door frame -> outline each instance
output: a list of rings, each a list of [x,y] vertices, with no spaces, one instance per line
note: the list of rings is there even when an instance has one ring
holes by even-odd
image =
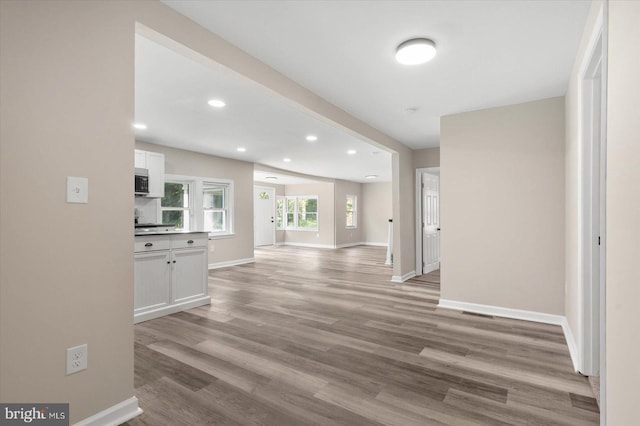
[[[422,173],[438,172],[438,176],[440,173],[440,166],[436,167],[416,168],[415,171],[415,204],[416,208],[415,227],[416,232],[415,237],[416,256],[415,261],[415,270],[416,276],[422,275],[423,250],[422,241],[422,182]],[[440,211],[441,202],[437,206]],[[441,201],[441,195],[439,190],[439,197]],[[441,219],[440,213],[439,218]]]
[[[605,25],[607,9],[605,1],[598,14],[578,76],[578,104],[580,111],[578,117],[579,164],[578,197],[579,218],[578,223],[578,348],[577,368],[580,373],[586,375],[593,375],[599,372],[600,380],[600,418],[602,423],[606,417],[606,366],[605,362],[606,322],[606,183],[606,147],[607,37]],[[598,68],[600,69],[600,93],[594,96],[594,77]],[[598,126],[594,125],[594,105],[599,109]],[[600,237],[600,247],[594,251],[594,243]]]
[[[256,239],[255,235],[256,235],[255,229],[256,219],[255,199],[256,195],[256,190],[264,190],[271,191],[273,196],[271,197],[272,203],[271,209],[272,215],[274,219],[273,226],[273,236],[272,234],[273,244],[271,245],[276,245],[277,241],[276,232],[276,222],[275,224],[276,216],[276,192],[275,188],[267,186],[256,185],[254,184],[253,196],[254,216],[254,249],[256,246]]]

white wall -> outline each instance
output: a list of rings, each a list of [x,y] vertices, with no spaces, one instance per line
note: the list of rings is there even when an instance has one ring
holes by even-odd
[[[230,237],[219,238],[209,240],[209,264],[228,262],[253,258],[254,241],[253,230],[253,163],[224,158],[152,144],[136,141],[136,149],[162,153],[165,155],[165,174],[217,178],[233,180],[234,184],[234,235]]]
[[[640,40],[640,1],[609,1],[609,12],[607,132],[607,233],[606,256],[607,260],[606,287],[606,421],[609,426],[640,424],[638,383],[640,383],[640,336],[638,325],[640,321],[640,270],[638,263],[640,252],[640,88],[638,80],[640,73],[640,57],[638,48]]]
[[[452,300],[560,315],[564,314],[564,97],[447,116],[441,119],[441,226],[442,299]]]
[[[392,218],[392,187],[390,182],[382,182],[380,183],[367,183],[362,185],[362,210],[363,214],[362,218],[363,226],[363,241],[367,243],[378,244],[388,244],[388,220]]]

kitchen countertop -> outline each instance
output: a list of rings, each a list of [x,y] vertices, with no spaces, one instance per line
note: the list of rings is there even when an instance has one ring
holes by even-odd
[[[153,235],[171,235],[190,234],[207,233],[204,231],[199,231],[177,230],[173,230],[171,231],[155,231],[145,232],[135,233],[135,237],[139,237]]]

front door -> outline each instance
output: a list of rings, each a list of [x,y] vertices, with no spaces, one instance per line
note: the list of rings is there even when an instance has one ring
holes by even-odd
[[[433,175],[426,173],[422,173],[422,211],[423,215],[422,219],[423,249],[423,274],[439,269],[440,265],[440,239],[439,216],[439,176]]]
[[[275,190],[272,188],[255,186],[254,189],[254,243],[255,247],[275,244]]]

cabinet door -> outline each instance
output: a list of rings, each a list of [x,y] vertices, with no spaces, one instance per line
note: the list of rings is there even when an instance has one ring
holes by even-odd
[[[147,168],[146,153],[145,151],[139,150],[135,150],[134,153],[134,167],[137,168]]]
[[[155,198],[160,198],[164,197],[164,185],[165,163],[165,159],[164,154],[152,152],[146,152],[146,162],[149,173],[149,193],[146,197]]]
[[[134,270],[134,315],[148,311],[160,309],[171,303],[171,281],[170,252],[168,250],[159,252],[140,253],[135,255]]]
[[[172,276],[173,288],[173,302],[178,303],[185,302],[192,299],[206,295],[208,292],[207,281],[208,261],[206,248],[201,248],[197,249],[184,249],[172,251],[172,260],[173,272]]]

